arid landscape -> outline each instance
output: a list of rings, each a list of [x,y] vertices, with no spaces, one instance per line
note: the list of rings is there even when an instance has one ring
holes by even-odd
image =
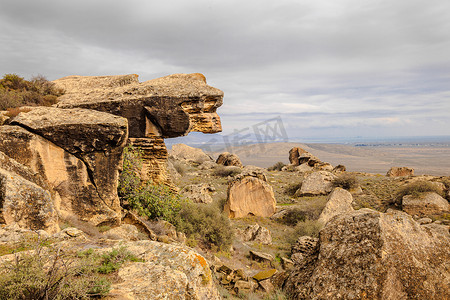
[[[385,174],[392,166],[407,166],[415,169],[416,174],[421,175],[450,176],[450,144],[443,142],[430,145],[415,145],[413,146],[408,144],[400,146],[392,145],[391,143],[359,146],[340,144],[296,143],[277,143],[257,144],[233,147],[223,149],[223,151],[231,151],[239,156],[244,164],[262,167],[268,167],[279,161],[284,163],[288,163],[288,158],[286,155],[292,147],[300,147],[312,153],[333,165],[342,164],[346,166],[348,171],[359,172],[363,172],[379,174]],[[220,151],[211,154],[216,156]]]

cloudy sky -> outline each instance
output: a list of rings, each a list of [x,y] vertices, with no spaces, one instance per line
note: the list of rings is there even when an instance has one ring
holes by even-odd
[[[206,75],[209,84],[225,91],[224,105],[219,109],[225,134],[248,127],[265,120],[280,116],[290,139],[297,140],[319,138],[330,139],[362,137],[450,135],[450,1],[446,0],[249,0],[245,1],[225,0],[168,0],[164,1],[144,0],[115,1],[111,0],[12,0],[0,0],[0,74],[16,73],[27,78],[41,73],[51,80],[70,75],[108,75],[137,73],[143,81],[170,74],[200,72]]]

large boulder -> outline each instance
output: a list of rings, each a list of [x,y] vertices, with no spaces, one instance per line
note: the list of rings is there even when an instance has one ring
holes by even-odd
[[[411,215],[424,216],[439,216],[445,213],[449,213],[450,207],[448,201],[436,193],[432,192],[428,192],[423,194],[419,196],[411,195],[407,195],[403,197],[402,202],[402,209],[406,212]]]
[[[170,184],[171,182],[166,165],[168,156],[164,138],[183,136],[193,131],[208,133],[215,133],[221,131],[220,119],[216,112],[217,108],[221,106],[223,101],[223,92],[206,84],[206,78],[201,74],[176,74],[140,83],[137,75],[99,76],[69,76],[54,81],[56,88],[61,88],[65,90],[65,94],[59,98],[58,107],[63,108],[84,108],[111,113],[128,119],[130,142],[142,150],[144,162],[141,179],[161,183]]]
[[[213,161],[211,157],[205,153],[200,149],[188,146],[189,145],[181,144],[176,144],[172,146],[172,149],[171,154],[174,158],[178,159],[190,161],[198,164],[202,164],[204,162],[211,162]]]
[[[227,201],[225,205],[224,210],[230,218],[239,218],[251,215],[265,217],[270,217],[276,212],[276,202],[272,188],[264,179],[266,177],[256,172],[253,173],[246,173],[238,175],[234,180],[229,183],[227,197]]]
[[[391,177],[396,177],[413,176],[414,174],[414,169],[406,167],[391,167],[389,171],[387,172],[386,176]]]
[[[289,160],[291,165],[296,166],[300,165],[299,160],[300,155],[306,153],[307,153],[307,151],[299,147],[293,147],[289,152]]]
[[[296,299],[448,299],[450,295],[450,266],[449,259],[450,235],[447,227],[433,224],[420,225],[404,212],[396,211],[382,213],[368,209],[363,209],[353,212],[339,215],[329,221],[321,231],[317,245],[301,260],[297,263],[286,284],[287,291]]]
[[[219,155],[216,161],[217,164],[226,166],[230,166],[243,167],[243,166],[239,158],[236,154],[232,154],[227,152],[224,152]]]
[[[352,202],[353,202],[353,198],[351,193],[344,189],[337,187],[332,192],[328,197],[327,202],[319,217],[318,221],[322,223],[322,224],[326,224],[331,218],[339,214],[345,213],[353,211]]]
[[[306,177],[302,184],[301,188],[296,192],[296,195],[301,196],[310,196],[325,195],[331,192],[333,188],[332,180],[336,178],[335,175],[327,171],[318,171],[312,173]]]
[[[88,221],[95,225],[103,223],[120,223],[120,207],[117,195],[117,182],[109,185],[110,189],[98,186],[99,181],[93,178],[92,171],[86,162],[51,142],[36,134],[30,132],[19,126],[6,126],[0,126],[0,150],[19,163],[26,166],[41,177],[52,194],[55,207],[62,217],[75,216],[84,221]],[[111,170],[111,174],[117,172],[119,166],[117,165]],[[116,176],[109,174],[108,176]]]
[[[132,263],[120,268],[117,276],[119,280],[112,287],[110,299],[191,299],[195,300],[206,299],[221,299],[213,281],[211,271],[207,262],[204,257],[198,254],[188,247],[161,243],[150,241],[139,241],[135,242],[122,243],[126,249],[144,261]],[[112,295],[118,295],[116,298]]]

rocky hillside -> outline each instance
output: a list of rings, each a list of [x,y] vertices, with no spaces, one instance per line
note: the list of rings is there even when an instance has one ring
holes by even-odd
[[[174,145],[169,155],[163,139],[187,134],[192,131],[211,133],[222,130],[216,110],[222,103],[223,92],[207,85],[202,74],[176,74],[141,83],[136,75],[91,77],[71,76],[54,81],[55,87],[66,90],[54,107],[30,107],[15,116],[4,115],[0,130],[0,299],[83,299],[92,298],[115,299],[446,299],[450,297],[449,219],[450,177],[416,176],[411,168],[393,168],[383,175],[346,171],[346,166],[324,162],[314,150],[297,145],[284,152],[288,166],[280,163],[268,169],[247,165],[235,153],[221,153],[214,158],[197,149],[184,145]]]

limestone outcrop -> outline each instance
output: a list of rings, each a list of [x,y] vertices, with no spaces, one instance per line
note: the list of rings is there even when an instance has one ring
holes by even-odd
[[[296,265],[286,284],[287,291],[292,294],[294,299],[448,299],[450,295],[449,289],[450,275],[448,252],[450,245],[450,237],[448,227],[434,224],[420,225],[407,214],[400,211],[390,211],[383,213],[368,209],[362,209],[354,212],[339,215],[329,221],[321,231],[317,245],[312,245],[310,251],[305,251],[304,256]]]
[[[227,201],[224,207],[224,210],[230,218],[239,218],[251,215],[265,217],[270,217],[276,212],[276,202],[272,187],[266,182],[264,174],[260,174],[256,172],[252,172],[250,173],[244,173],[239,175],[229,183],[228,190]]]
[[[303,196],[308,196],[325,195],[331,192],[333,188],[332,181],[337,176],[327,171],[317,171],[312,173],[306,177],[302,184],[301,188],[296,192],[296,195]]]
[[[167,151],[163,138],[182,136],[194,131],[206,133],[213,133],[221,131],[220,119],[216,112],[217,108],[222,105],[223,97],[223,91],[207,85],[205,77],[201,74],[176,74],[140,83],[137,75],[101,76],[69,76],[54,81],[56,87],[64,89],[66,93],[60,97],[60,102],[56,105],[61,108],[87,108],[93,110],[101,111],[128,118],[130,142],[142,148],[144,159],[144,170],[148,172],[143,174],[143,179],[150,179],[158,183],[166,183],[170,181],[166,166],[167,158]]]
[[[226,166],[230,166],[243,167],[243,166],[239,158],[236,154],[228,153],[229,152],[224,152],[219,155],[216,161],[217,164]]]
[[[315,170],[333,171],[333,166],[327,162],[323,162],[318,158],[312,154],[305,150],[299,147],[293,147],[289,152],[289,156],[290,166],[294,167],[296,171],[303,173]]]
[[[413,176],[414,174],[414,169],[406,167],[393,167],[387,172],[386,176],[391,177],[396,177]]]
[[[172,146],[171,154],[174,158],[178,159],[185,160],[199,164],[201,164],[205,162],[211,162],[213,161],[211,157],[198,148],[194,148],[184,144],[176,144]]]
[[[84,221],[88,221],[95,225],[120,223],[120,205],[117,193],[118,174],[121,163],[123,149],[127,139],[127,120],[113,115],[96,111],[81,109],[64,109],[44,107],[40,107],[25,113],[21,113],[13,119],[10,125],[0,127],[0,148],[7,156],[28,167],[43,180],[44,184],[40,186],[50,191],[56,209],[62,217],[75,216]]]

